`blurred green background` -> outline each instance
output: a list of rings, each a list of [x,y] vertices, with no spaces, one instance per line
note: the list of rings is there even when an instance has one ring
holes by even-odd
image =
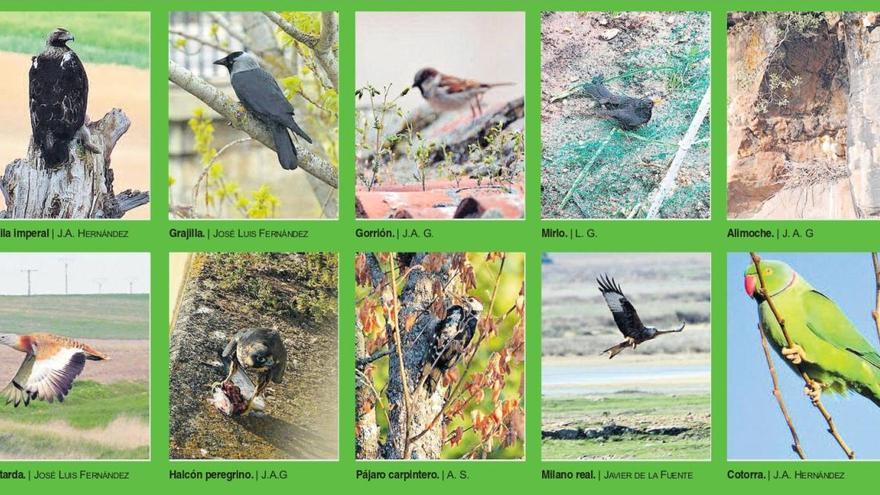
[[[70,45],[85,63],[106,63],[133,66],[139,68],[148,68],[150,51],[150,13],[137,12],[4,12],[0,19],[0,51],[33,54],[39,53],[44,47],[48,33],[59,27],[63,27],[72,33],[76,39]]]

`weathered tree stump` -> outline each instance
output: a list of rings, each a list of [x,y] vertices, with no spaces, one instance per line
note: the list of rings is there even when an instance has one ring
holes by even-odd
[[[87,125],[91,135],[90,142],[99,152],[91,152],[77,139],[70,144],[70,163],[56,168],[47,168],[32,140],[29,146],[27,158],[15,160],[8,165],[0,182],[0,188],[6,202],[6,211],[0,212],[0,218],[25,219],[45,218],[66,219],[105,218],[120,218],[128,211],[149,202],[149,192],[127,190],[117,195],[113,188],[114,175],[110,165],[112,152],[118,141],[130,128],[131,122],[122,110],[114,108],[99,120]]]

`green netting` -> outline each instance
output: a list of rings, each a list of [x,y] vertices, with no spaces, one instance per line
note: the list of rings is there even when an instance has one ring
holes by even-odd
[[[561,209],[565,216],[596,218],[621,218],[636,212],[635,217],[644,217],[650,202],[695,114],[710,81],[708,40],[698,38],[698,32],[684,25],[671,32],[676,43],[652,43],[641,49],[628,51],[617,65],[628,69],[624,72],[606,75],[605,80],[610,90],[636,96],[653,88],[659,88],[665,100],[656,107],[652,121],[635,131],[615,130],[614,122],[598,118],[590,118],[585,122],[587,139],[566,143],[551,158],[549,167],[574,171],[567,184],[562,184],[560,199],[566,196],[571,198]],[[670,194],[661,207],[661,217],[690,218],[707,216],[709,208],[709,122],[707,118],[701,126],[694,145],[689,151],[679,176],[683,182]],[[576,177],[583,174],[579,183]]]

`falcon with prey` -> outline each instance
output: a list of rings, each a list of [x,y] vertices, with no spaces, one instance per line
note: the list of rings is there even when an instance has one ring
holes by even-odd
[[[221,354],[222,359],[229,369],[228,374],[221,384],[231,383],[232,378],[240,368],[245,372],[252,371],[257,374],[257,381],[254,393],[247,401],[244,413],[250,411],[256,398],[262,394],[270,382],[281,383],[286,369],[287,361],[287,353],[280,335],[276,330],[265,328],[251,328],[238,331],[225,347]]]
[[[0,343],[26,354],[25,358],[11,382],[0,393],[6,397],[6,405],[11,403],[16,407],[23,403],[27,407],[32,400],[44,400],[51,403],[55,400],[62,402],[72,387],[75,379],[83,370],[87,360],[96,361],[109,360],[108,356],[87,345],[66,337],[43,333],[36,333],[28,335],[0,334]]]

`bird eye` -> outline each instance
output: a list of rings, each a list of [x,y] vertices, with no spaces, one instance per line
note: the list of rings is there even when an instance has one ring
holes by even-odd
[[[771,268],[767,268],[764,270],[764,274],[766,275],[770,275],[774,272],[773,271]]]

